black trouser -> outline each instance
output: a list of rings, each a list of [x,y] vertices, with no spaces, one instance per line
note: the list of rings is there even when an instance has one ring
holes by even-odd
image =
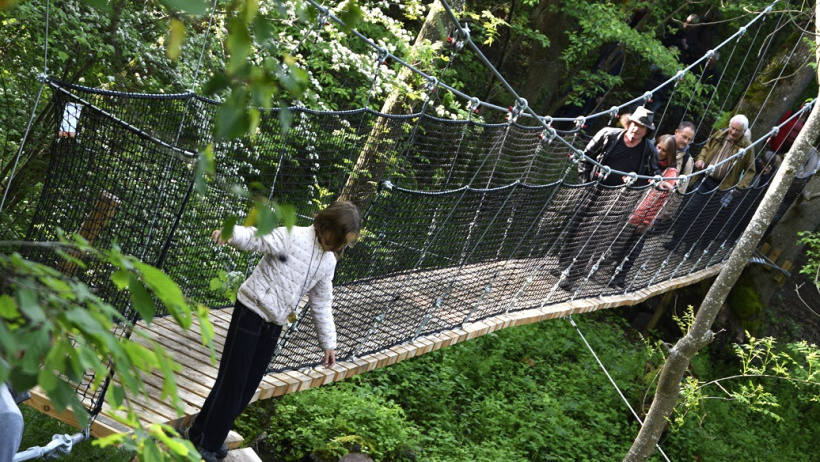
[[[612,246],[610,253],[604,261],[603,266],[613,266],[613,272],[617,270],[618,265],[622,265],[621,271],[616,274],[612,283],[623,286],[626,280],[626,276],[633,266],[635,261],[639,256],[645,244],[649,232],[645,228],[641,232],[636,225],[629,223],[621,230],[620,234],[616,239]]]
[[[207,450],[215,452],[221,447],[233,425],[234,421],[250,402],[269,365],[283,326],[267,322],[237,300],[227,334],[217,377],[213,387],[193,425],[189,432],[189,437],[194,443]]]
[[[563,270],[569,267],[568,281],[575,281],[586,275],[586,268],[589,263],[594,263],[606,248],[610,239],[608,235],[614,229],[621,224],[622,215],[612,214],[610,209],[613,202],[618,200],[618,195],[610,195],[602,188],[596,185],[587,190],[584,196],[579,203],[575,214],[571,219],[567,227],[562,248],[559,257],[559,267]]]
[[[700,238],[703,232],[697,233],[698,227],[692,226],[694,221],[698,220],[709,221],[713,218],[707,213],[701,213],[713,195],[708,194],[720,185],[720,181],[706,176],[699,184],[696,192],[691,195],[690,199],[682,208],[675,222],[673,230],[673,243],[679,243],[677,248],[685,250],[689,248],[694,242]]]

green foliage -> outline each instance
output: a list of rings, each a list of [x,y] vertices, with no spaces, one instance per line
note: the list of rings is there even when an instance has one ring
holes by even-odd
[[[281,397],[279,401],[254,405],[240,417],[238,428],[245,436],[268,432],[261,449],[281,460],[303,460],[309,453],[321,459],[341,456],[357,443],[379,461],[404,460],[446,461],[617,460],[624,456],[639,427],[569,322],[554,320],[505,330],[324,387]],[[676,423],[660,444],[672,460],[702,460],[811,461],[812,446],[820,429],[820,405],[817,401],[817,348],[803,343],[777,347],[772,339],[754,340],[749,345],[737,346],[738,363],[719,363],[705,351],[696,357],[676,414]],[[630,341],[630,329],[617,317],[604,312],[576,317],[576,322],[633,407],[640,413],[647,410],[645,393],[652,390],[666,349],[658,342]],[[788,370],[789,379],[776,370]]]
[[[379,394],[363,389],[352,391],[347,384],[341,384],[341,393],[335,388],[322,388],[311,390],[309,399],[294,399],[297,395],[290,395],[279,402],[270,420],[271,432],[264,444],[277,450],[277,456],[284,460],[302,460],[305,454],[312,453],[321,461],[334,461],[351,450],[354,444],[360,445],[362,450],[381,461],[396,460],[408,460],[406,455],[414,450],[413,445],[419,438],[418,430],[407,421],[402,410]],[[250,412],[246,412],[240,422],[244,420]]]
[[[212,279],[210,282],[210,289],[233,303],[236,301],[236,296],[239,287],[244,280],[244,274],[237,271],[233,271],[229,272],[224,270],[220,270],[217,278]]]
[[[820,289],[820,232],[813,232],[803,231],[798,234],[801,238],[799,242],[806,246],[807,263],[800,269],[801,274],[804,274],[812,278],[816,286]]]
[[[151,324],[157,300],[184,329],[190,328],[194,315],[202,326],[202,341],[212,349],[213,331],[207,319],[207,308],[200,306],[191,307],[175,283],[159,270],[119,251],[117,247],[107,250],[94,249],[80,236],[71,241],[63,238],[60,243],[44,243],[23,245],[51,248],[65,259],[57,266],[60,270],[27,260],[16,252],[0,254],[0,287],[4,288],[0,300],[0,355],[8,364],[0,363],[0,383],[9,382],[16,390],[26,390],[36,385],[43,389],[57,412],[70,408],[82,427],[89,423],[89,417],[74,387],[94,375],[90,385],[93,392],[109,377],[109,368],[115,373],[106,397],[112,408],[125,410],[125,415],[118,418],[122,424],[134,429],[134,433],[118,435],[98,441],[101,445],[116,444],[146,454],[158,454],[160,443],[167,448],[165,457],[193,457],[193,447],[167,426],[158,425],[142,428],[131,402],[134,397],[147,394],[143,377],[156,371],[162,378],[161,399],[168,399],[182,414],[182,403],[178,396],[174,373],[179,367],[168,353],[107,301],[98,297],[84,283],[67,275],[87,265],[83,261],[92,258],[106,262],[111,268],[110,278],[120,290],[128,290],[131,305],[146,324]],[[120,335],[123,329],[133,331],[132,338]]]

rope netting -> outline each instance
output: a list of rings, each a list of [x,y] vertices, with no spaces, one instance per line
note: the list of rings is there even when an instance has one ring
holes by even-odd
[[[158,95],[119,93],[66,84],[48,78],[61,127],[51,146],[49,171],[27,240],[55,241],[59,229],[78,233],[91,243],[104,248],[114,245],[167,272],[191,299],[215,308],[233,305],[209,286],[222,270],[247,276],[260,256],[213,245],[208,236],[229,217],[244,219],[258,196],[295,206],[298,225],[307,226],[314,213],[341,195],[364,206],[363,232],[358,244],[339,261],[334,282],[334,313],[338,335],[337,357],[348,360],[502,313],[531,309],[575,299],[620,294],[697,272],[726,260],[769,185],[683,194],[658,190],[639,177],[627,188],[578,181],[577,163],[588,138],[581,133],[554,131],[547,118],[517,119],[528,108],[516,107],[505,124],[443,119],[426,114],[390,115],[367,109],[347,111],[318,111],[292,106],[290,127],[283,127],[278,109],[263,110],[256,135],[229,140],[211,138],[218,102],[192,94]],[[297,321],[286,328],[269,371],[282,371],[317,365],[317,341],[309,307],[301,306]],[[46,248],[26,248],[26,258],[49,263],[84,282],[135,322],[139,317],[110,280],[110,267],[90,260],[82,270]],[[196,190],[199,149],[212,143],[217,168],[204,194]],[[100,410],[105,389],[90,390],[91,378],[77,387],[93,414]],[[378,153],[379,161],[360,167],[362,153]],[[619,107],[597,115],[614,118]],[[237,187],[248,193],[242,200],[234,192]]]
[[[245,273],[252,268],[259,256],[212,245],[208,235],[229,216],[245,217],[252,200],[237,200],[231,190],[236,184],[257,196],[272,197],[295,206],[299,225],[309,225],[312,214],[338,196],[362,151],[374,124],[386,128],[378,139],[378,149],[387,154],[383,182],[366,211],[361,241],[338,263],[334,307],[339,339],[339,358],[356,357],[497,314],[580,298],[623,293],[723,262],[766,187],[671,196],[650,229],[640,234],[629,224],[638,203],[652,194],[667,194],[650,187],[611,188],[594,183],[579,184],[567,145],[543,138],[541,127],[442,120],[425,115],[390,116],[369,111],[322,112],[293,108],[292,127],[283,134],[277,109],[263,113],[258,136],[214,143],[218,168],[205,195],[194,192],[196,159],[193,147],[210,142],[208,126],[215,113],[216,103],[190,94],[155,97],[99,91],[50,81],[58,111],[77,110],[72,136],[57,137],[51,147],[51,166],[28,239],[35,241],[55,240],[58,228],[76,232],[99,247],[116,245],[167,272],[190,298],[216,308],[230,303],[208,288],[221,270]],[[317,344],[308,308],[286,333],[270,369],[276,371],[315,365]],[[109,280],[110,268],[92,261],[82,270],[44,249],[29,249],[27,257],[52,264],[89,285],[136,321],[127,299]],[[584,283],[568,291],[558,287],[568,271],[582,274]],[[609,283],[627,259],[634,262],[625,274],[628,283],[617,286]],[[347,191],[353,201],[368,191]],[[697,202],[697,211],[689,212],[689,202]],[[674,229],[684,234],[671,241]],[[725,206],[727,196],[737,205]]]

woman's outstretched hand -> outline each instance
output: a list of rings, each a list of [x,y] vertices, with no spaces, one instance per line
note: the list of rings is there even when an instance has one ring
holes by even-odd
[[[335,365],[336,361],[335,356],[335,351],[332,349],[326,349],[325,352],[324,358],[322,362],[322,365],[327,368],[329,368]]]
[[[211,237],[212,241],[220,245],[223,245],[231,242],[231,238],[227,241],[223,241],[221,235],[221,229],[217,229],[212,232]]]

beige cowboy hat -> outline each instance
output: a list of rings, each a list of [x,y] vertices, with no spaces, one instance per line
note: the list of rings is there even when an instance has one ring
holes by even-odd
[[[642,106],[640,106],[632,113],[627,116],[628,120],[639,124],[645,127],[649,130],[655,130],[655,127],[653,123],[654,113]]]

